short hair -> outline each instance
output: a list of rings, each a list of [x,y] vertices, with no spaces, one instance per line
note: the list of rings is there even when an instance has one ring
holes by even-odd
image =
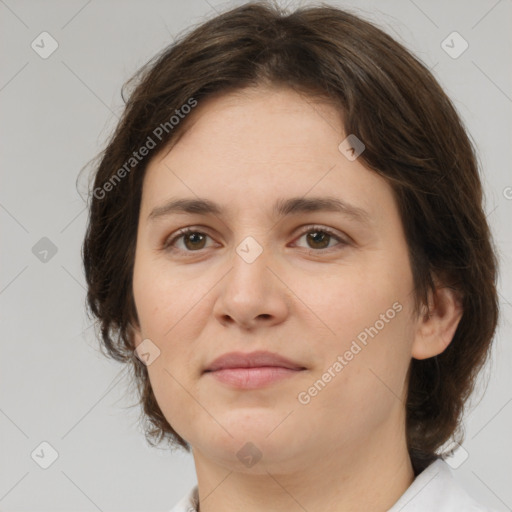
[[[428,307],[428,290],[435,290],[435,278],[456,291],[464,311],[451,343],[439,356],[410,362],[406,406],[406,441],[414,468],[423,467],[439,456],[436,451],[456,433],[462,441],[461,424],[465,403],[475,387],[477,374],[487,360],[498,320],[497,257],[483,206],[483,196],[475,150],[454,106],[427,67],[398,42],[371,23],[347,11],[326,5],[304,7],[288,13],[277,5],[252,2],[223,13],[195,27],[149,61],[123,86],[124,112],[95,169],[94,188],[82,254],[86,277],[88,308],[100,326],[101,347],[108,356],[131,366],[146,420],[145,437],[153,446],[165,439],[171,445],[191,450],[189,444],[174,431],[159,407],[149,381],[147,369],[134,355],[132,325],[139,325],[131,286],[143,179],[150,158],[141,159],[128,169],[126,164],[131,155],[151,138],[158,149],[175,145],[188,121],[169,122],[178,108],[218,95],[264,85],[292,88],[308,97],[322,98],[338,108],[346,134],[354,134],[366,147],[359,157],[367,168],[386,179],[392,189],[405,232],[414,284],[415,315]],[[132,88],[127,100],[124,95],[126,87]]]

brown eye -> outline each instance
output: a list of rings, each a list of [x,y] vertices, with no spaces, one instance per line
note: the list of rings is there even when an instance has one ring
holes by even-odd
[[[203,234],[198,232],[192,232],[189,234],[182,235],[184,241],[184,245],[191,250],[204,248],[204,244],[207,237]]]
[[[193,228],[184,228],[168,239],[164,242],[163,249],[170,251],[186,253],[198,252],[207,248],[207,238],[211,238],[208,234]],[[343,248],[345,246],[350,244],[328,228],[314,226],[303,232],[298,239],[299,240],[306,236],[307,247],[302,247],[311,252],[316,252],[320,253]],[[333,244],[332,242],[338,242]]]
[[[314,252],[320,252],[324,251],[327,252],[332,249],[336,249],[336,247],[341,248],[349,244],[338,235],[326,228],[313,226],[311,227],[300,236],[298,240],[304,237],[306,238],[307,247],[304,248]],[[332,241],[339,242],[336,244],[331,244]]]
[[[328,247],[330,239],[331,239],[331,235],[325,232],[321,231],[313,231],[306,234],[309,245],[310,243],[311,248],[318,249],[324,249]]]
[[[164,244],[163,249],[171,251],[195,252],[204,249],[206,245],[206,239],[210,237],[203,232],[189,228],[186,228],[179,231],[174,237],[170,237]],[[178,242],[182,242],[181,247],[179,246]]]

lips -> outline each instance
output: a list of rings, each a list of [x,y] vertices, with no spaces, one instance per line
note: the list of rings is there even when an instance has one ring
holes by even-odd
[[[250,353],[234,352],[223,355],[211,362],[203,372],[208,379],[212,378],[223,385],[239,390],[254,390],[267,388],[300,374],[305,367],[291,360],[277,354],[265,351],[258,351]]]
[[[251,353],[235,352],[227,353],[217,358],[208,364],[204,372],[213,372],[226,369],[247,368],[270,367],[278,367],[293,370],[302,370],[306,368],[298,363],[277,354],[266,351],[256,351]]]

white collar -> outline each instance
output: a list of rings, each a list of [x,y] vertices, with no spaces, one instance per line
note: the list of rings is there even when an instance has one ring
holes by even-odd
[[[492,510],[477,503],[454,478],[448,465],[443,459],[437,459],[418,475],[406,491],[387,512],[461,512],[493,512]],[[180,500],[170,512],[193,512],[197,511],[198,495],[197,484]]]
[[[461,511],[468,512],[494,512],[491,510],[476,502],[457,481],[453,476],[449,466],[443,459],[439,458],[418,475],[406,491],[387,512],[457,512]]]

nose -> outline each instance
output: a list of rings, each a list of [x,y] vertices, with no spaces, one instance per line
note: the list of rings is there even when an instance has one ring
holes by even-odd
[[[217,320],[225,326],[236,325],[245,330],[250,330],[260,327],[269,327],[283,322],[289,313],[289,294],[283,276],[279,276],[279,271],[273,263],[270,250],[265,249],[254,261],[246,260],[235,251],[232,260],[232,267],[219,284],[219,289],[213,311]]]

